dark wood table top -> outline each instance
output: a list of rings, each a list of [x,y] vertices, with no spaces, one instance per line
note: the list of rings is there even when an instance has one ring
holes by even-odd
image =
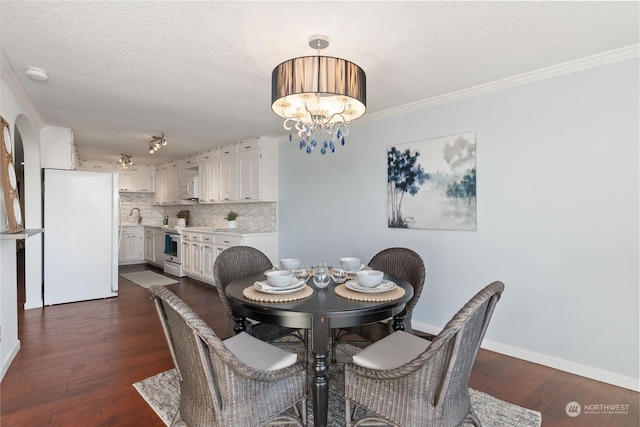
[[[366,302],[351,300],[336,295],[335,290],[336,285],[332,282],[325,289],[317,289],[310,278],[307,283],[313,290],[313,294],[309,297],[297,301],[272,303],[249,300],[243,296],[243,290],[249,286],[253,286],[254,282],[265,279],[263,273],[257,273],[233,281],[226,287],[225,292],[231,303],[233,308],[237,315],[248,317],[256,320],[293,328],[311,328],[311,322],[313,318],[330,318],[331,328],[336,328],[359,325],[391,317],[403,312],[405,305],[413,296],[413,287],[407,282],[397,277],[385,274],[385,279],[392,281],[405,290],[405,295],[400,299],[392,301],[374,302]]]

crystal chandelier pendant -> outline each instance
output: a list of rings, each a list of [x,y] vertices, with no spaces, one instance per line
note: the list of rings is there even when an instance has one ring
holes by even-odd
[[[327,152],[334,153],[338,144],[344,147],[348,133],[348,124],[363,115],[366,110],[366,75],[360,67],[349,61],[335,57],[321,56],[319,52],[329,46],[328,37],[321,35],[314,35],[309,40],[309,46],[318,51],[318,55],[293,58],[278,65],[272,72],[272,111],[284,119],[283,127],[289,132],[289,142],[294,141],[292,129],[294,125],[299,138],[299,148],[311,154],[318,145],[318,141],[322,142],[318,150],[324,156]]]

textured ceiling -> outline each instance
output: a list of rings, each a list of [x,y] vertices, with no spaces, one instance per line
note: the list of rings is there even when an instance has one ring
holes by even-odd
[[[315,54],[306,43],[312,34],[326,34],[332,43],[322,54],[348,59],[363,68],[367,75],[367,114],[372,114],[468,88],[634,44],[639,42],[639,2],[176,2],[45,2],[1,1],[0,6],[0,43],[44,123],[73,128],[81,158],[115,160],[121,152],[131,154],[136,162],[154,164],[257,135],[279,136],[285,134],[281,120],[270,109],[271,72],[277,64],[293,57]],[[49,72],[49,81],[43,84],[25,79],[24,70],[28,65],[43,68]],[[153,155],[147,153],[149,137],[163,130],[170,144]]]

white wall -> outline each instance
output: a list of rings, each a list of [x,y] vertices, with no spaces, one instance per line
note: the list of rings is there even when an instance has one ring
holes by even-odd
[[[280,152],[280,192],[279,216],[280,256],[297,256],[307,261],[325,260],[334,264],[340,256],[357,256],[368,261],[378,250],[395,245],[415,249],[425,260],[427,271],[425,290],[413,315],[414,327],[437,332],[475,292],[495,279],[507,285],[488,331],[484,345],[509,354],[634,389],[638,389],[639,331],[639,107],[638,60],[634,59],[399,115],[353,126],[345,147],[339,147],[333,156],[301,153],[294,143],[281,143]],[[386,221],[386,148],[391,145],[465,132],[477,132],[477,178],[478,230],[473,232],[428,230],[388,229]]]
[[[0,114],[10,125],[13,143],[16,125],[20,130],[24,145],[25,167],[25,189],[34,189],[29,194],[23,195],[25,204],[25,228],[40,228],[42,223],[40,181],[39,130],[44,126],[19,83],[3,51],[0,47]],[[1,328],[0,343],[0,378],[2,378],[19,349],[17,316],[16,240],[0,240],[0,324]],[[42,235],[26,239],[26,307],[33,295],[34,304],[41,306],[40,287],[42,280],[41,270],[42,260]],[[0,231],[6,231],[6,213],[3,200],[0,204]]]

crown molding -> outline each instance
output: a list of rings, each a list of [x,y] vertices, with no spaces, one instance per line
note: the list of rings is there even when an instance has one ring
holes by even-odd
[[[38,131],[45,127],[46,123],[42,119],[28,96],[22,85],[16,72],[12,66],[4,49],[0,45],[0,74],[5,80],[16,97],[19,103],[24,108],[24,113]],[[14,124],[16,117],[12,119]]]
[[[586,70],[606,65],[640,57],[640,44],[632,45],[549,67],[469,88],[439,96],[363,116],[358,120],[357,124],[365,123],[444,104],[497,91],[507,89]]]

